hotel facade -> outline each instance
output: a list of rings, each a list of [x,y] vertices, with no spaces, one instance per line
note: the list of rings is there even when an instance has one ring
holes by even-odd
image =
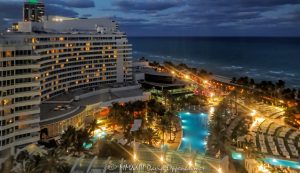
[[[54,123],[59,124],[60,121],[65,119],[63,115],[68,115],[67,118],[77,119],[81,122],[83,121],[82,116],[74,118],[73,116],[82,115],[84,105],[75,104],[74,100],[74,93],[79,92],[96,91],[104,88],[108,88],[118,85],[128,84],[132,82],[132,49],[125,33],[119,31],[117,23],[110,19],[105,18],[95,19],[79,19],[54,16],[45,18],[43,22],[19,22],[18,27],[20,31],[16,32],[4,33],[0,35],[0,134],[1,138],[0,143],[0,159],[4,159],[8,155],[16,153],[17,149],[38,141],[40,139],[41,119],[45,119],[41,126],[47,126],[47,120],[54,120],[57,113],[53,113],[50,117],[43,118],[43,114],[47,114],[53,110],[51,106],[68,103],[66,109],[70,108],[68,112],[62,111],[60,118]],[[64,95],[73,95],[70,101],[56,100],[55,98]],[[95,102],[101,102],[101,100],[95,100]],[[110,100],[111,96],[106,99]]]

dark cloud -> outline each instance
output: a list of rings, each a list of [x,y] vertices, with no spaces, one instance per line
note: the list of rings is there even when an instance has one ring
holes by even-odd
[[[4,1],[6,2],[1,2],[0,7],[0,29],[4,29],[5,28],[11,23],[16,22],[20,19],[22,18],[22,3],[18,3],[9,1]]]
[[[83,18],[88,18],[92,16],[91,14],[84,14],[79,17]]]
[[[46,7],[46,14],[49,15],[56,15],[60,16],[73,17],[77,17],[78,15],[79,14],[75,11],[73,9],[62,6],[60,6],[52,4],[48,4]]]
[[[79,0],[72,0],[64,1],[66,3],[62,3],[63,1],[61,0],[46,0],[45,2],[46,8],[45,6],[46,14],[49,15],[60,15],[70,17],[77,17],[79,14],[73,9],[69,7],[81,6],[81,8],[87,8],[87,6],[91,6],[91,2],[94,2],[92,1],[85,1],[86,3],[85,5],[79,3]],[[11,23],[20,21],[22,20],[23,2],[21,1],[13,1],[15,2],[9,1],[1,1],[0,4],[0,30],[7,28]]]
[[[93,0],[46,0],[45,3],[48,4],[55,5],[59,5],[64,7],[73,8],[91,8],[95,7],[95,4]]]
[[[145,11],[143,12],[150,11],[160,11],[168,9],[175,7],[177,7],[183,4],[183,1],[181,0],[145,0],[141,1],[137,0],[119,0],[114,2],[114,5],[118,6],[121,10],[128,11]]]
[[[200,0],[202,1],[196,0],[188,0],[187,3],[192,6],[207,6],[224,7],[228,7],[233,8],[238,6],[239,7],[251,8],[254,7],[271,7],[285,5],[292,5],[299,4],[300,2],[295,0],[215,0],[217,1],[211,0]]]
[[[120,23],[120,27],[131,35],[225,35],[300,35],[300,0],[117,0],[105,1],[112,4],[101,6],[102,0],[95,1],[93,0],[44,0],[46,4],[46,13],[50,15],[60,15],[72,17],[85,17],[85,18],[102,14],[113,16],[123,16],[115,19]],[[1,28],[11,22],[20,20],[22,16],[22,3],[6,1],[0,0],[0,16]],[[89,8],[94,8],[95,4],[94,1],[100,9],[99,14],[95,13],[95,10],[89,10]]]

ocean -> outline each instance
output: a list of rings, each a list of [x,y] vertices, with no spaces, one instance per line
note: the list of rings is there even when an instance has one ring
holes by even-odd
[[[185,63],[198,68],[202,68],[212,72],[215,74],[230,77],[248,76],[255,79],[256,81],[263,80],[267,80],[276,81],[280,79],[286,81],[287,87],[300,88],[300,38],[267,38],[245,37],[130,37],[129,41],[133,46],[133,55],[134,59],[138,59],[144,57],[148,59],[162,62],[165,61],[170,61],[178,63]]]

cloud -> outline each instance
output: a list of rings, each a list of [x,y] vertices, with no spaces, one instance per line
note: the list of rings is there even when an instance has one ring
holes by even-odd
[[[60,6],[52,4],[48,4],[46,7],[46,15],[56,15],[60,16],[73,17],[77,17],[79,14],[75,11],[73,9],[62,6]]]
[[[21,1],[1,1],[0,4],[0,30],[7,28],[11,23],[20,21],[22,20],[23,2]],[[78,5],[76,1],[72,2],[67,2],[66,0],[66,6],[56,3],[62,1],[60,0],[49,0],[45,2],[46,8],[45,6],[46,14],[49,15],[59,15],[71,17],[77,17],[79,14],[73,9],[69,7],[73,6]],[[48,1],[52,3],[48,4]]]
[[[168,9],[175,7],[177,7],[183,4],[183,1],[181,0],[142,0],[144,1],[136,0],[119,0],[114,2],[114,5],[118,6],[121,10],[128,11],[145,11],[143,12],[150,11],[160,11]]]
[[[54,5],[58,5],[69,8],[91,8],[95,7],[95,4],[93,0],[46,0],[45,3],[48,4]]]

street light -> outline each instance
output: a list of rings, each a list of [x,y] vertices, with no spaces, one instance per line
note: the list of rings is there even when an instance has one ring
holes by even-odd
[[[209,112],[211,113],[209,114],[213,114],[215,110],[215,108],[213,107],[211,107]]]
[[[254,116],[256,115],[256,110],[252,110],[252,113],[249,115]]]
[[[192,161],[189,161],[188,163],[189,167],[192,167],[193,165]]]
[[[161,155],[160,160],[162,162],[164,162],[164,157],[165,156]]]

